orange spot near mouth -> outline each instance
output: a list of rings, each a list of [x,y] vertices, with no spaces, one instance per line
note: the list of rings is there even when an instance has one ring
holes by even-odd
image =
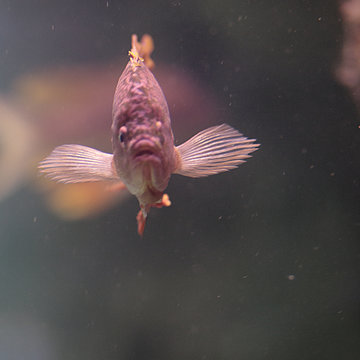
[[[167,207],[169,207],[171,204],[171,202],[169,198],[168,194],[163,194],[162,200],[162,204]]]
[[[165,207],[169,207],[171,205],[171,201],[170,200],[168,194],[163,194],[162,199],[158,202],[154,204],[151,205],[151,207],[161,208],[165,206]]]

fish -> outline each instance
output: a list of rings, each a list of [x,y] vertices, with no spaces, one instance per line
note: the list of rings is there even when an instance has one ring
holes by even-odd
[[[132,46],[129,52],[129,60],[117,83],[113,100],[111,133],[113,154],[107,153],[82,145],[67,144],[56,147],[38,166],[41,173],[52,180],[63,183],[74,183],[104,181],[122,184],[138,199],[140,209],[137,215],[137,228],[139,235],[143,235],[148,214],[152,207],[160,208],[170,206],[171,201],[165,192],[172,174],[177,174],[193,178],[199,178],[224,172],[238,167],[260,146],[255,139],[249,139],[229,125],[225,124],[210,127],[198,133],[179,146],[175,146],[168,106],[165,97],[159,84],[139,53],[139,43],[136,35],[132,35]]]

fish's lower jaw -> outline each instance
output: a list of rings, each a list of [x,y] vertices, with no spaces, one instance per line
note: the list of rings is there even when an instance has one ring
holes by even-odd
[[[145,153],[140,153],[140,154],[133,157],[133,159],[134,167],[137,168],[147,166],[161,166],[162,160],[161,162],[161,158],[158,155],[150,153],[144,152]]]
[[[162,160],[159,149],[158,148],[153,142],[146,140],[144,140],[137,143],[136,144],[131,151],[132,155],[131,155],[134,162],[136,166],[138,166],[144,164],[152,164],[156,166],[160,165]]]

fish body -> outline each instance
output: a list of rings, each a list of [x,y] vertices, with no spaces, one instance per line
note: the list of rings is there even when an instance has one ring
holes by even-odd
[[[139,235],[143,233],[147,215],[151,207],[170,206],[170,200],[164,192],[173,173],[191,177],[202,177],[233,169],[246,160],[259,146],[254,139],[248,139],[228,125],[224,124],[206,129],[191,138],[180,146],[174,146],[174,137],[172,131],[169,111],[165,97],[153,74],[144,63],[139,54],[139,44],[135,35],[133,35],[129,61],[119,79],[114,95],[112,119],[112,140],[113,154],[109,154],[81,145],[63,145],[54,149],[52,153],[39,164],[40,170],[53,180],[65,183],[73,183],[95,181],[110,181],[123,183],[131,193],[137,197],[140,205],[140,210],[137,216]]]
[[[169,110],[162,90],[151,72],[144,64],[142,60],[133,54],[131,59],[119,79],[114,98],[113,107],[112,139],[113,151],[113,160],[117,174],[132,194],[138,198],[141,205],[145,206],[160,200],[170,178],[176,167],[176,159],[174,147],[174,139],[171,127]]]

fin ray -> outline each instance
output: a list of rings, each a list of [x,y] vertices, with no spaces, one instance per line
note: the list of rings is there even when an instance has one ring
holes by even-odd
[[[235,168],[252,155],[248,155],[257,150],[260,145],[255,143],[256,139],[249,139],[227,124],[211,127],[198,133],[187,141],[176,148],[179,160],[179,164],[174,173],[194,178],[207,176],[230,170]]]
[[[55,148],[49,156],[39,163],[40,172],[44,173],[46,177],[61,183],[74,183],[100,181],[120,181],[120,180],[113,168],[112,163],[113,155],[101,152],[101,151],[84,146],[70,144],[72,145],[62,145]]]

